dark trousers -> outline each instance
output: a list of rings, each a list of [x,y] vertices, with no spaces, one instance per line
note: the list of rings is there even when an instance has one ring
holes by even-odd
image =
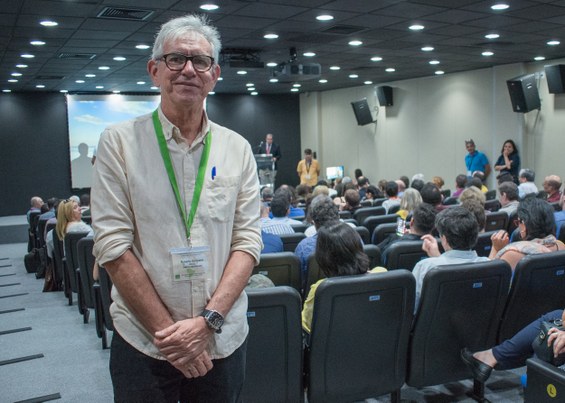
[[[539,334],[542,321],[550,321],[562,318],[563,310],[557,310],[545,314],[519,331],[516,335],[497,346],[492,349],[493,354],[498,362],[496,368],[499,369],[508,369],[520,367],[525,365],[527,359],[532,357],[534,353],[532,343]]]
[[[111,344],[110,371],[113,385],[115,402],[133,403],[142,402],[162,403],[177,402],[235,403],[240,402],[245,373],[247,341],[227,358],[213,360],[213,368],[203,377],[188,379],[178,370],[167,361],[155,359],[140,352],[128,343],[115,331]]]

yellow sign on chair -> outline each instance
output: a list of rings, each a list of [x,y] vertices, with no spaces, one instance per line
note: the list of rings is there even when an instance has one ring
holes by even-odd
[[[552,384],[548,384],[546,389],[548,394],[551,398],[555,398],[557,395],[557,391],[556,387]]]

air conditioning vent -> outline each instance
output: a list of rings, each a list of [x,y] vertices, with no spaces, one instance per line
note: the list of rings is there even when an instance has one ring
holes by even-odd
[[[91,60],[95,58],[97,54],[89,53],[72,53],[64,52],[59,54],[58,58],[63,59],[87,60]]]
[[[97,16],[98,18],[113,19],[129,20],[144,21],[148,19],[154,12],[153,10],[141,9],[129,8],[105,7]]]

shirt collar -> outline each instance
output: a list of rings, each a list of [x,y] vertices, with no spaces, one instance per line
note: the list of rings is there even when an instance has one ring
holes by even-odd
[[[177,142],[184,141],[180,133],[180,129],[171,122],[167,118],[162,111],[161,106],[159,104],[158,111],[159,118],[163,129],[163,133],[167,142],[173,139]],[[203,118],[202,130],[198,134],[191,146],[191,149],[201,143],[205,143],[205,140],[210,129],[210,122],[207,115],[206,111],[204,109],[203,114]]]
[[[443,253],[443,256],[457,258],[462,258],[466,259],[475,258],[478,256],[475,250],[457,250],[453,249]]]

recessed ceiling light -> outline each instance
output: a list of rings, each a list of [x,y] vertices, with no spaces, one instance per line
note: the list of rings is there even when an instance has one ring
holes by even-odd
[[[215,91],[211,91],[207,94],[210,95],[215,95],[216,94]]]
[[[96,75],[91,73],[87,74],[85,74],[85,77],[89,78],[93,78],[97,76]]]
[[[394,68],[388,68],[384,71],[389,72],[394,72],[397,70]]]
[[[40,25],[47,27],[51,27],[58,26],[58,23],[54,21],[50,20],[42,20],[44,21],[40,21]]]
[[[364,81],[365,86],[366,85],[370,85],[374,83],[371,81]]]
[[[159,87],[155,86],[151,86],[150,89],[153,90],[159,90]],[[211,91],[210,93],[212,93]]]
[[[544,56],[537,56],[533,58],[535,59],[533,60],[538,61],[542,61],[546,59]]]
[[[136,49],[145,50],[150,48],[150,46],[145,44],[139,44],[135,46]]]
[[[237,74],[240,75],[246,75],[247,73],[247,71],[243,70],[237,71]]]
[[[378,62],[383,60],[383,58],[379,56],[372,56],[370,60],[374,62]]]
[[[144,85],[147,83],[144,81],[139,81],[135,84],[140,85]]]
[[[252,91],[250,95],[255,96],[259,95],[258,94],[258,92],[254,91],[253,93]]]
[[[17,72],[13,72],[12,74],[11,72],[11,76],[15,77],[19,77],[22,76],[22,73]]]
[[[101,85],[98,85],[94,88],[98,89],[102,89],[105,87]]]
[[[99,66],[98,69],[101,70],[108,70],[111,68],[108,66]]]
[[[276,78],[272,78],[268,81],[272,83],[277,83],[279,80]]]
[[[68,90],[64,89],[63,89],[58,92],[62,93],[68,93]]]
[[[74,81],[79,84],[85,83],[85,81],[83,80],[79,80],[81,79]]]
[[[324,84],[328,82],[328,80],[326,79],[320,79],[318,82],[322,84]]]
[[[359,77],[359,75],[357,74],[350,74],[348,77],[352,79],[355,79]]]
[[[555,46],[560,45],[560,41],[558,40],[551,40],[547,42],[547,45],[551,46]]]
[[[200,9],[207,11],[213,11],[218,9],[219,7],[218,5],[214,4],[204,4],[200,6]]]
[[[329,21],[334,19],[335,18],[331,15],[327,14],[323,14],[316,17],[316,19],[320,21]]]
[[[264,37],[266,39],[275,39],[279,38],[279,35],[272,33],[268,33],[270,34],[265,34]]]
[[[484,56],[489,57],[494,55],[494,52],[490,51],[485,51],[481,53]]]
[[[491,6],[491,9],[497,11],[505,10],[509,8],[509,5],[505,3],[498,3]]]
[[[254,91],[257,89],[254,87],[247,87],[247,91]]]
[[[362,41],[358,40],[351,40],[351,41],[347,43],[351,46],[360,46],[364,43]]]
[[[19,81],[16,79],[8,79],[7,81],[11,83],[16,83]]]
[[[289,91],[294,92],[299,92],[299,89],[297,88],[291,88],[291,90]]]
[[[430,63],[428,64],[435,65],[440,64],[440,61],[438,60],[432,60],[428,62]]]
[[[16,67],[19,68],[26,68],[29,66],[26,64],[17,64]]]
[[[430,52],[434,50],[434,47],[430,46],[425,46],[420,49],[425,52]]]
[[[37,88],[41,88],[39,89],[44,88],[45,88],[45,85],[41,84],[37,84],[36,87]]]
[[[121,91],[117,90],[112,91],[113,94],[120,94]]]
[[[223,81],[224,79],[224,78],[220,76],[218,79],[218,81]]]
[[[126,57],[121,56],[117,56],[113,58],[113,60],[118,61],[123,61],[127,60]]]
[[[409,25],[409,29],[413,31],[419,31],[424,29],[425,27],[422,25],[418,24],[414,24],[410,26]]]
[[[39,40],[34,40],[30,41],[30,44],[34,46],[42,46],[46,44],[46,42]]]
[[[296,88],[300,88],[302,85],[298,83],[296,83],[292,85],[294,86],[292,87]]]
[[[485,37],[487,39],[497,39],[501,36],[499,34],[493,33],[489,33],[491,34],[486,34]]]
[[[255,85],[252,83],[246,83],[246,87],[252,87]]]
[[[438,70],[436,71],[435,72],[436,75],[441,75],[445,74],[445,72],[441,70]]]
[[[308,57],[312,57],[316,56],[316,53],[312,52],[307,52],[303,53],[303,56]]]
[[[333,71],[337,71],[341,69],[339,66],[330,66],[329,69]]]
[[[10,93],[12,91],[9,89],[3,89],[2,92],[6,93]]]
[[[20,55],[22,58],[26,58],[30,59],[36,57],[32,54],[22,54]]]
[[[275,62],[269,62],[265,65],[268,67],[276,67],[278,64]]]

